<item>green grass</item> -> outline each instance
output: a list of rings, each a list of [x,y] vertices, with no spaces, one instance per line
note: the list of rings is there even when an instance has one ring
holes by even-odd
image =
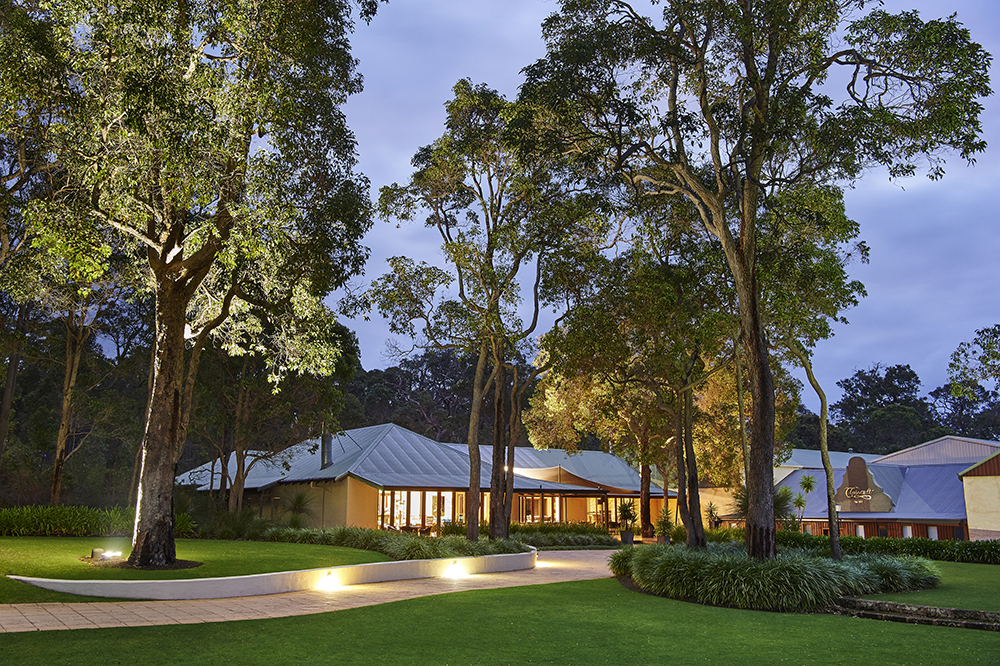
[[[767,613],[702,606],[631,592],[611,579],[458,593],[323,614],[272,620],[117,629],[64,631],[49,633],[0,635],[0,662],[23,666],[134,663],[138,658],[145,666],[195,664],[199,665],[380,664],[546,664],[599,666],[603,664],[738,664],[748,666],[782,664],[878,664],[884,666],[915,664],[996,664],[1000,656],[1000,637],[991,632],[900,624],[829,615]]]
[[[934,563],[941,571],[941,582],[938,588],[905,593],[877,595],[866,598],[934,606],[992,611],[1000,611],[1000,566],[987,564],[973,564],[938,561]]]
[[[370,551],[321,545],[217,540],[177,539],[177,554],[179,559],[198,561],[204,564],[198,568],[166,571],[146,571],[95,567],[78,560],[97,548],[128,553],[130,545],[129,539],[110,537],[0,537],[0,597],[0,603],[13,603],[96,600],[107,601],[48,591],[8,579],[7,574],[47,578],[117,580],[225,577],[385,561],[390,560],[387,556]]]

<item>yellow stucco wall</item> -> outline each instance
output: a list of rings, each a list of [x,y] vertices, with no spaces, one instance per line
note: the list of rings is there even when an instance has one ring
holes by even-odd
[[[966,510],[970,537],[974,540],[978,538],[996,538],[1000,531],[1000,477],[994,476],[967,476],[962,478],[964,490]]]
[[[569,497],[565,499],[565,514],[563,518],[564,522],[585,522],[587,519],[587,498]]]
[[[379,495],[377,489],[361,481],[348,477],[346,483],[348,500],[345,504],[345,523],[340,523],[349,526],[369,528],[378,528],[378,501]]]

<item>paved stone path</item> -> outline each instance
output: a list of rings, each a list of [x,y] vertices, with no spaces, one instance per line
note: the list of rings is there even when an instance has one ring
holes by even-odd
[[[611,577],[606,561],[611,551],[539,551],[537,568],[529,570],[470,576],[458,579],[436,578],[385,582],[345,587],[329,591],[314,591],[225,599],[158,601],[10,604],[0,604],[0,633],[73,629],[184,624],[284,617],[320,613],[458,591],[520,586]]]

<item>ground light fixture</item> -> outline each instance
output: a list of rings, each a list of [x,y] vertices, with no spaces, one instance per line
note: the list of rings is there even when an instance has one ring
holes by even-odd
[[[334,571],[328,571],[326,575],[321,577],[315,588],[318,591],[333,591],[343,587],[340,582],[338,577],[333,575]]]
[[[459,561],[455,560],[446,569],[442,575],[442,577],[452,579],[458,579],[468,577],[469,575]]]

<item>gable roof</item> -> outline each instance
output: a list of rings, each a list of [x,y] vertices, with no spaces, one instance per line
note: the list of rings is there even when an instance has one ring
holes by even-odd
[[[973,477],[1000,476],[1000,450],[998,452],[987,458],[975,464],[959,473],[959,476],[963,479],[968,476]]]
[[[978,462],[1000,451],[1000,442],[984,440],[948,435],[919,445],[888,454],[876,459],[874,462],[887,464],[912,465],[956,464],[963,463],[967,466]]]
[[[344,431],[333,437],[329,465],[322,467],[321,441],[314,439],[293,447],[287,457],[287,467],[259,462],[249,473],[244,488],[248,490],[263,490],[279,483],[303,483],[315,481],[340,480],[350,475],[379,488],[408,489],[467,490],[469,486],[469,457],[454,446],[442,444],[392,423]],[[514,487],[516,491],[595,495],[602,492],[591,487],[531,478],[515,474]],[[198,490],[207,490],[210,462],[176,478],[179,483],[200,483]],[[491,467],[487,457],[480,468],[480,487],[486,492],[490,486]]]
[[[925,521],[936,520],[957,521],[966,519],[964,491],[958,474],[964,468],[965,464],[899,466],[874,463],[867,465],[874,481],[893,501],[892,512],[840,512],[840,517],[844,519],[865,520],[889,519],[895,521],[904,520]],[[806,495],[805,520],[827,520],[827,504],[826,487],[822,478],[818,478],[816,488]],[[795,470],[779,483],[776,487],[787,487],[794,493],[801,492],[799,484],[801,477],[807,474],[816,475],[816,470],[801,469]],[[834,469],[834,484],[837,489],[841,486],[845,472],[844,468]]]
[[[537,479],[558,480],[563,479],[575,484],[582,480],[592,487],[599,488],[611,494],[637,494],[641,487],[641,478],[638,472],[619,457],[600,451],[581,450],[570,452],[560,449],[536,449],[532,447],[514,447],[514,473]],[[480,446],[481,456],[486,463],[492,460],[493,446]],[[650,491],[652,496],[662,496],[662,489],[651,483]],[[453,443],[452,447],[464,446]]]

